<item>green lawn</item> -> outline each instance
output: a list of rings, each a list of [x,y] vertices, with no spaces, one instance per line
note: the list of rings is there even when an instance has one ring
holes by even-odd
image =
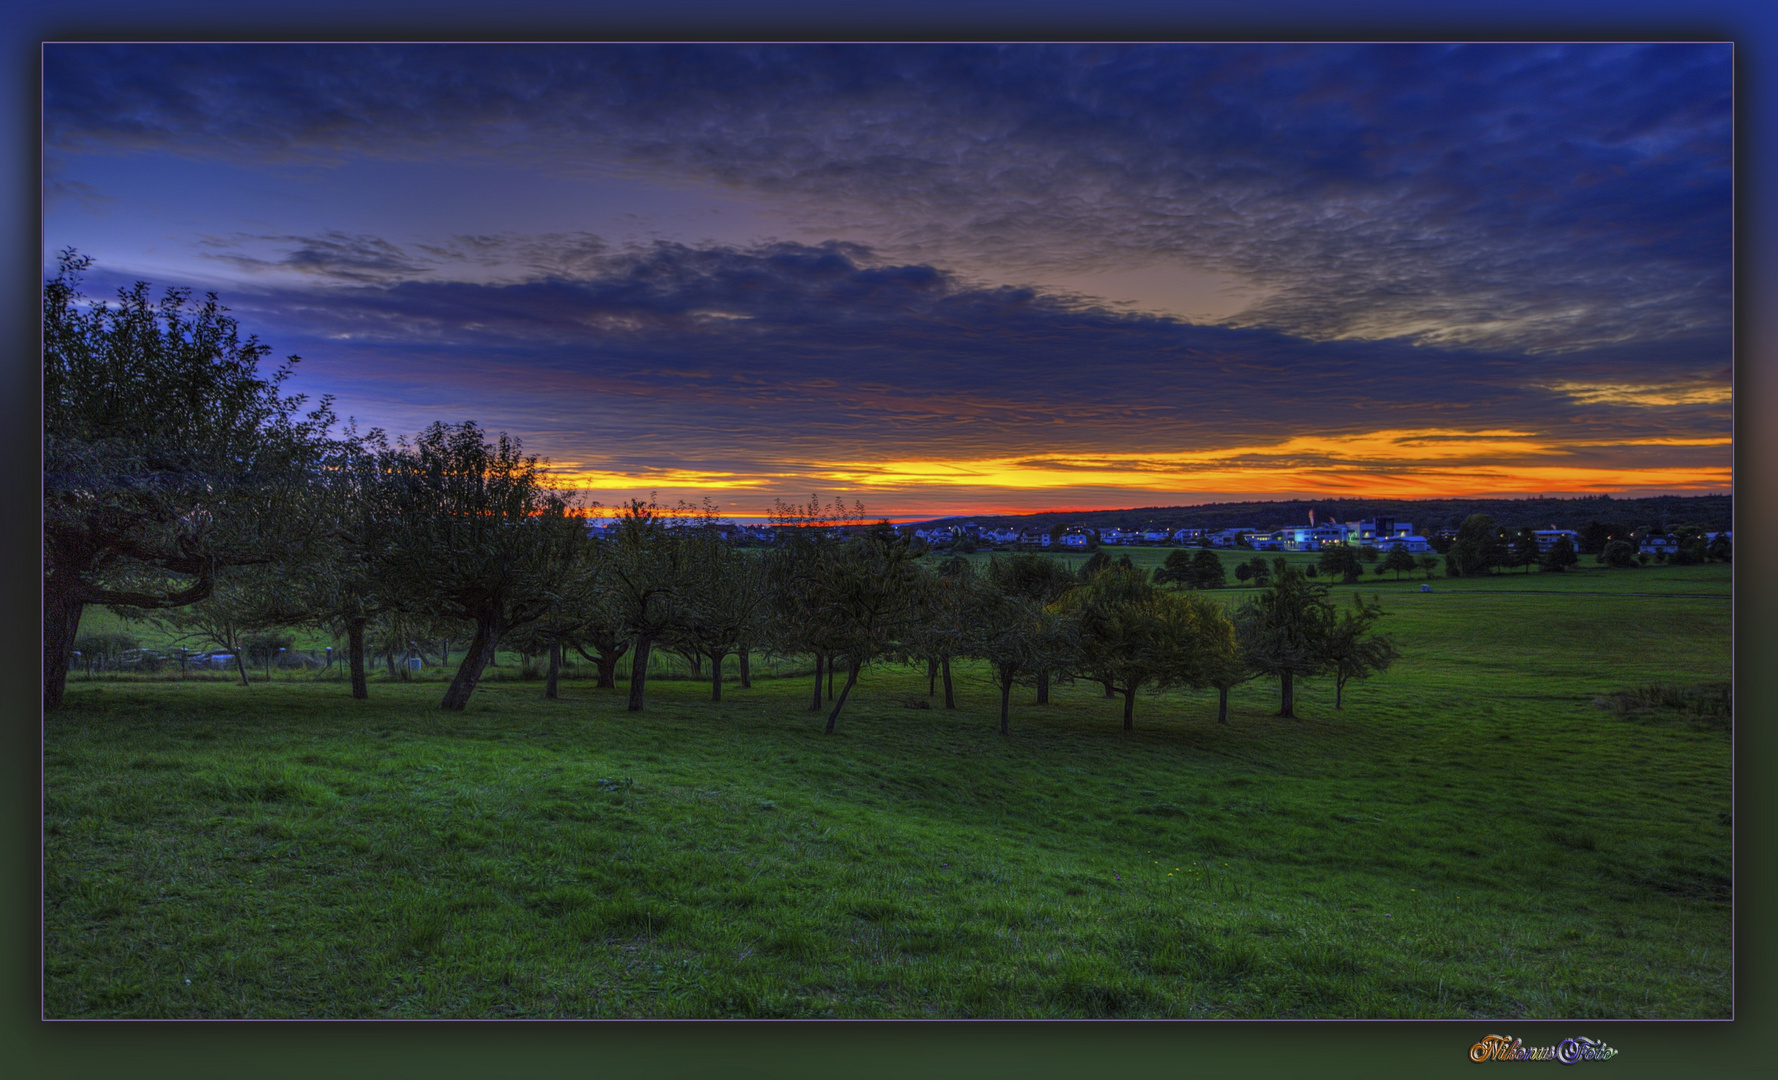
[[[998,703],[984,672],[962,668],[961,709],[927,708],[925,673],[889,666],[867,671],[831,738],[806,710],[806,679],[763,679],[714,706],[701,682],[653,682],[645,714],[624,713],[622,694],[571,679],[555,703],[519,679],[484,685],[463,715],[435,711],[443,682],[373,682],[371,701],[351,702],[340,683],[299,678],[252,686],[123,678],[71,681],[67,706],[46,722],[46,1006],[49,1016],[914,1016],[1727,1017],[1730,1007],[1730,743],[1723,729],[1658,706],[1622,716],[1594,699],[1654,683],[1701,687],[1729,681],[1729,569],[1710,566],[1467,579],[1377,583],[1405,659],[1386,675],[1351,687],[1339,713],[1326,679],[1300,689],[1298,722],[1275,719],[1276,686],[1257,682],[1234,692],[1231,725],[1215,725],[1213,694],[1139,697],[1134,735],[1096,684],[1061,689],[1050,706],[1016,705],[1010,739],[994,735]]]

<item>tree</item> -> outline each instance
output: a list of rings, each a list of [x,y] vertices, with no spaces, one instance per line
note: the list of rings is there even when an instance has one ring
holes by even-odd
[[[1326,650],[1328,665],[1334,675],[1336,684],[1336,709],[1343,709],[1343,687],[1351,679],[1363,679],[1386,670],[1400,656],[1394,644],[1387,638],[1371,633],[1371,627],[1385,614],[1374,595],[1371,604],[1367,605],[1360,594],[1353,593],[1353,610],[1342,613],[1329,631]]]
[[[1574,543],[1566,536],[1561,536],[1553,543],[1548,551],[1543,553],[1539,560],[1540,572],[1563,572],[1568,568],[1577,564],[1579,560]]]
[[[823,679],[830,658],[827,650],[829,612],[822,607],[826,567],[841,546],[840,531],[863,521],[864,509],[860,502],[848,507],[838,500],[824,505],[817,492],[804,507],[776,500],[769,519],[774,529],[775,545],[765,558],[766,581],[769,594],[769,614],[764,640],[779,655],[811,654],[814,660],[814,687],[809,711],[819,711],[823,705]],[[909,555],[915,553],[910,538]]]
[[[825,733],[833,734],[839,715],[865,663],[900,649],[920,614],[919,573],[906,539],[897,536],[885,525],[844,542],[821,567],[815,593],[819,611],[820,643],[828,654],[847,663],[847,679],[825,723]]]
[[[316,473],[310,510],[315,528],[311,542],[283,564],[292,603],[301,613],[298,620],[345,637],[351,696],[356,699],[368,698],[366,666],[367,631],[373,622],[400,610],[408,598],[395,594],[378,563],[391,540],[394,523],[388,516],[389,505],[381,496],[391,452],[380,430],[361,435],[350,425],[344,435],[329,446]]]
[[[163,630],[177,635],[174,640],[192,640],[224,651],[232,656],[242,687],[251,686],[246,666],[248,639],[275,624],[265,590],[257,588],[252,576],[233,568],[219,573],[210,595],[191,604],[159,613],[151,620]]]
[[[1597,563],[1615,568],[1630,568],[1637,565],[1637,550],[1632,544],[1624,540],[1610,541],[1596,558]]]
[[[1034,554],[1018,554],[1005,559],[990,560],[990,573],[996,589],[1008,595],[1021,597],[1042,608],[1048,608],[1057,603],[1074,585],[1074,577],[1059,560]],[[1061,668],[1041,667],[1035,673],[1036,704],[1048,704],[1051,671]]]
[[[918,584],[920,615],[908,632],[907,640],[913,655],[928,660],[930,677],[942,677],[944,708],[957,708],[950,660],[959,653],[968,632],[972,611],[977,605],[977,584],[972,562],[962,557],[953,557],[940,564],[935,573],[921,573]]]
[[[1184,549],[1174,549],[1167,556],[1162,566],[1155,569],[1153,573],[1153,580],[1158,585],[1177,584],[1187,588],[1193,588],[1192,554]]]
[[[1363,569],[1358,549],[1346,544],[1332,544],[1322,548],[1317,564],[1319,571],[1330,577],[1337,577],[1347,584],[1352,584],[1362,579]]]
[[[1707,546],[1707,553],[1711,559],[1727,562],[1732,561],[1732,543],[1727,532],[1718,532]]]
[[[1472,576],[1489,572],[1508,563],[1509,555],[1492,518],[1485,514],[1472,514],[1462,523],[1447,555],[1446,562],[1447,575],[1454,577]]]
[[[551,596],[549,606],[538,619],[509,633],[507,642],[525,654],[547,656],[544,696],[545,700],[558,700],[560,674],[569,649],[575,649],[597,666],[599,687],[613,686],[617,655],[604,664],[602,657],[587,653],[584,647],[596,639],[603,645],[606,640],[600,632],[609,622],[600,576],[599,550],[595,541],[584,537],[574,545],[572,563]],[[618,656],[627,646],[627,642],[612,643]]]
[[[1248,660],[1250,650],[1242,635],[1244,630],[1251,630],[1251,623],[1244,623],[1238,619],[1231,620],[1224,614],[1223,627],[1205,638],[1204,672],[1207,683],[1218,691],[1218,724],[1227,724],[1229,694],[1233,688],[1262,674]]]
[[[992,668],[1001,693],[999,734],[1009,735],[1010,694],[1015,684],[1069,664],[1076,656],[1077,642],[1074,625],[1053,605],[1046,605],[1029,595],[1017,566],[991,559],[984,581],[972,591],[965,631],[959,643],[960,654],[985,660]]]
[[[1399,542],[1392,545],[1388,554],[1380,565],[1380,569],[1394,572],[1398,581],[1403,572],[1411,573],[1416,567],[1416,561],[1413,555],[1407,551],[1405,544]]]
[[[1216,650],[1206,643],[1215,636],[1234,634],[1219,605],[1205,596],[1161,591],[1141,572],[1113,566],[1070,595],[1065,609],[1079,625],[1079,666],[1089,677],[1105,683],[1123,696],[1123,729],[1133,731],[1135,695],[1145,686],[1163,687],[1170,685],[1207,686],[1218,673],[1213,657]]]
[[[619,514],[607,554],[605,583],[623,632],[632,645],[628,712],[644,711],[648,662],[656,645],[668,640],[681,627],[687,596],[695,569],[681,530],[667,527],[679,517],[654,503],[633,499]]]
[[[711,661],[711,701],[722,701],[722,673],[725,657],[739,652],[754,638],[770,596],[758,560],[736,549],[719,534],[712,522],[708,521],[684,542],[688,548],[687,573],[678,626],[673,636],[679,645]]]
[[[1328,585],[1310,581],[1280,558],[1276,560],[1272,587],[1244,605],[1236,619],[1242,626],[1248,663],[1263,674],[1280,679],[1280,717],[1294,718],[1294,680],[1325,672],[1328,664],[1328,639],[1334,623],[1334,608],[1327,598]]]
[[[1427,581],[1431,579],[1433,573],[1437,570],[1439,563],[1435,555],[1420,555],[1416,561],[1417,567],[1426,575]]]
[[[281,393],[295,356],[266,376],[259,365],[271,350],[240,331],[213,294],[194,305],[187,290],[171,289],[156,304],[145,281],[120,291],[116,303],[86,304],[78,285],[91,260],[65,250],[43,293],[43,519],[44,707],[59,708],[84,606],[101,603],[130,614],[179,608],[211,596],[219,568],[276,561],[306,533],[308,480],[333,419],[327,398],[305,415],[302,398]]]
[[[1673,553],[1672,560],[1675,565],[1696,565],[1708,560],[1708,552],[1702,530],[1694,526],[1681,526],[1675,528],[1672,534],[1679,544]]]
[[[1603,552],[1604,548],[1614,537],[1614,533],[1618,527],[1601,522],[1595,519],[1579,530],[1579,553],[1598,555]]]
[[[1510,553],[1511,565],[1524,567],[1524,572],[1528,574],[1531,566],[1539,562],[1540,550],[1535,530],[1528,526],[1523,526],[1519,531],[1513,542]]]
[[[564,497],[548,486],[538,457],[524,455],[520,442],[501,433],[491,442],[472,421],[456,426],[436,423],[386,454],[385,479],[378,496],[391,527],[388,542],[378,556],[379,570],[398,591],[417,598],[428,610],[475,624],[474,634],[457,672],[439,705],[442,710],[462,711],[504,636],[544,617],[570,580],[585,528]]]

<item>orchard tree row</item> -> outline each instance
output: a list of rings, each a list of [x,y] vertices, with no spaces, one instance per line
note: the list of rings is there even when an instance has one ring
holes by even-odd
[[[600,686],[616,688],[618,667],[628,657],[628,709],[645,709],[649,656],[664,648],[709,665],[712,698],[721,700],[725,662],[736,657],[745,689],[752,654],[814,658],[810,711],[824,711],[830,733],[865,669],[880,662],[923,663],[954,708],[953,660],[983,661],[999,686],[1002,733],[1015,687],[1031,686],[1042,703],[1056,681],[1090,680],[1122,699],[1124,728],[1133,728],[1137,696],[1162,687],[1217,688],[1224,723],[1230,688],[1261,675],[1279,680],[1281,715],[1293,716],[1295,680],[1329,673],[1336,681],[1336,706],[1347,682],[1387,668],[1396,650],[1372,631],[1381,609],[1358,598],[1340,613],[1321,584],[1279,561],[1246,566],[1267,588],[1234,610],[1195,592],[1209,565],[1146,572],[1099,555],[1077,574],[1035,553],[977,563],[924,559],[886,523],[866,528],[861,505],[775,505],[776,544],[760,552],[738,548],[721,535],[711,510],[630,502],[597,539],[589,534],[583,509],[515,439],[470,424],[435,424],[408,440],[339,424],[329,404],[282,393],[295,358],[262,375],[267,348],[245,336],[211,295],[199,304],[177,289],[154,302],[145,283],[121,291],[115,303],[89,304],[77,289],[87,261],[67,252],[45,289],[44,706],[60,705],[83,608],[97,603],[129,617],[154,617],[235,651],[266,629],[317,626],[345,640],[352,696],[368,696],[367,656],[406,640],[464,646],[440,708],[463,710],[501,645],[550,658],[545,694],[555,698],[562,660],[571,649],[595,663]]]

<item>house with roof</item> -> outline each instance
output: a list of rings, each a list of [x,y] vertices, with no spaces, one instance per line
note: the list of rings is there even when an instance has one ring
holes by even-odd
[[[1417,535],[1393,536],[1379,545],[1380,550],[1387,552],[1397,547],[1401,547],[1410,554],[1423,554],[1432,552],[1431,545],[1425,537]]]
[[[1221,548],[1237,547],[1246,542],[1261,531],[1254,527],[1235,527],[1217,531],[1209,534],[1207,538],[1210,546]]]
[[[1639,546],[1639,553],[1654,555],[1663,554],[1670,555],[1678,551],[1679,545],[1678,539],[1670,535],[1651,534],[1643,538]]]
[[[1578,552],[1580,544],[1578,533],[1574,530],[1552,529],[1534,530],[1540,555],[1549,552],[1563,537],[1567,538]]]
[[[1297,526],[1283,530],[1283,538],[1286,550],[1315,552],[1332,545],[1348,543],[1349,527],[1340,523],[1330,522],[1315,525]]]

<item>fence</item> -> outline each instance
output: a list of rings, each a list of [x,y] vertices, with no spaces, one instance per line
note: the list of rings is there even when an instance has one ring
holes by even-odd
[[[122,676],[173,678],[204,677],[238,679],[236,654],[215,650],[134,648],[105,655],[75,651],[69,674],[70,679],[114,678]],[[343,648],[313,650],[281,649],[270,657],[249,655],[244,658],[249,680],[260,681],[279,676],[289,679],[343,681],[349,678],[349,666]],[[413,651],[393,655],[393,669],[386,654],[366,655],[367,677],[407,681],[447,680],[454,676],[463,652],[455,650],[448,665],[441,664],[439,654]],[[502,651],[496,664],[483,671],[483,681],[542,680],[547,672],[547,657]],[[646,676],[651,680],[709,680],[708,660],[696,667],[685,657],[658,649],[651,652]],[[811,657],[785,657],[754,653],[749,660],[750,677],[766,679],[812,676],[814,669]],[[596,678],[596,666],[571,651],[563,660],[560,677],[569,681]],[[731,654],[724,662],[724,682],[739,680],[739,659]],[[628,682],[632,668],[632,656],[626,653],[617,666],[617,679]]]

